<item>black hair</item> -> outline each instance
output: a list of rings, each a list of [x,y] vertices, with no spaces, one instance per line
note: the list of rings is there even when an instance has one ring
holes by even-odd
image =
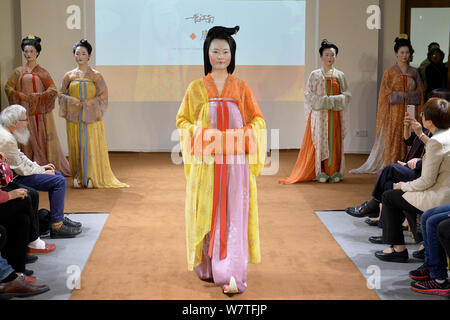
[[[74,44],[72,51],[73,51],[73,54],[75,54],[76,49],[81,46],[82,47],[86,48],[87,51],[90,56],[92,51],[92,47],[91,44],[86,40],[88,39],[83,39],[78,42]]]
[[[401,38],[397,37],[395,40],[394,50],[397,54],[400,48],[405,46],[409,48],[410,56],[412,57],[414,53],[414,52],[413,48],[409,39]]]
[[[436,46],[440,47],[439,43],[435,42],[431,42],[428,46],[428,51],[430,51],[432,46],[438,45]]]
[[[434,48],[430,50],[427,55],[427,59],[431,62],[432,57],[435,52],[438,52],[441,56],[441,61],[442,63],[445,57],[445,53],[443,51],[438,48]]]
[[[23,39],[21,43],[21,48],[23,52],[25,47],[25,46],[30,45],[34,47],[38,53],[38,57],[40,53],[42,48],[41,47],[41,38],[38,37],[33,35],[28,35]]]
[[[423,111],[423,115],[426,120],[431,120],[434,126],[435,126],[439,129],[443,129],[445,130],[450,128],[450,108],[449,103],[447,100],[439,98],[431,98],[424,104]]]
[[[329,42],[327,39],[323,39],[325,40],[322,40],[320,49],[319,50],[320,55],[322,58],[323,52],[324,50],[328,48],[334,48],[337,57],[339,50],[337,46],[333,43]]]
[[[211,28],[208,32],[203,46],[204,64],[204,71],[206,75],[212,71],[212,66],[209,59],[209,50],[211,42],[215,39],[219,39],[226,40],[230,46],[231,54],[231,60],[229,65],[227,68],[228,73],[233,74],[235,67],[235,61],[236,43],[232,35],[236,34],[240,30],[239,26],[235,26],[234,28],[227,28],[220,26],[216,26]]]
[[[430,98],[436,97],[438,98],[445,99],[448,101],[450,101],[450,90],[445,88],[435,88],[437,89],[433,89],[430,93]]]

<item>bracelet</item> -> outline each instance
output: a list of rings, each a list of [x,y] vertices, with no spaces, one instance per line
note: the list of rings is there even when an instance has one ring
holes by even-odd
[[[422,137],[425,136],[427,136],[422,132],[420,136],[419,135],[419,139],[420,141]]]

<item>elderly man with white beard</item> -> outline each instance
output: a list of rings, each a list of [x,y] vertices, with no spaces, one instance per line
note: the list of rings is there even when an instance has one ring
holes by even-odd
[[[27,126],[28,122],[25,108],[19,105],[11,105],[3,110],[0,114],[0,152],[3,152],[7,158],[14,175],[13,181],[19,184],[41,191],[45,191],[49,193],[51,229],[50,234],[51,238],[72,238],[81,233],[81,223],[73,221],[64,216],[64,202],[66,187],[66,183],[65,179],[59,171],[56,171],[53,164],[49,164],[41,166],[27,158],[18,148],[18,142],[23,145],[27,144],[30,134]]]

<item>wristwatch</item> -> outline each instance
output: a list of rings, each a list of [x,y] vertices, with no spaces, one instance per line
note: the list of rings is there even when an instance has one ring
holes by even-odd
[[[422,136],[427,136],[422,132],[420,136],[419,135],[419,140],[421,140]]]

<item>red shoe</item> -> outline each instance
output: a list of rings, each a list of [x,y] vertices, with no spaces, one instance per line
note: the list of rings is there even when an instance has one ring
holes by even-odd
[[[55,251],[56,247],[56,245],[54,244],[50,244],[46,243],[44,249],[39,249],[29,248],[28,246],[28,255],[45,254]]]

